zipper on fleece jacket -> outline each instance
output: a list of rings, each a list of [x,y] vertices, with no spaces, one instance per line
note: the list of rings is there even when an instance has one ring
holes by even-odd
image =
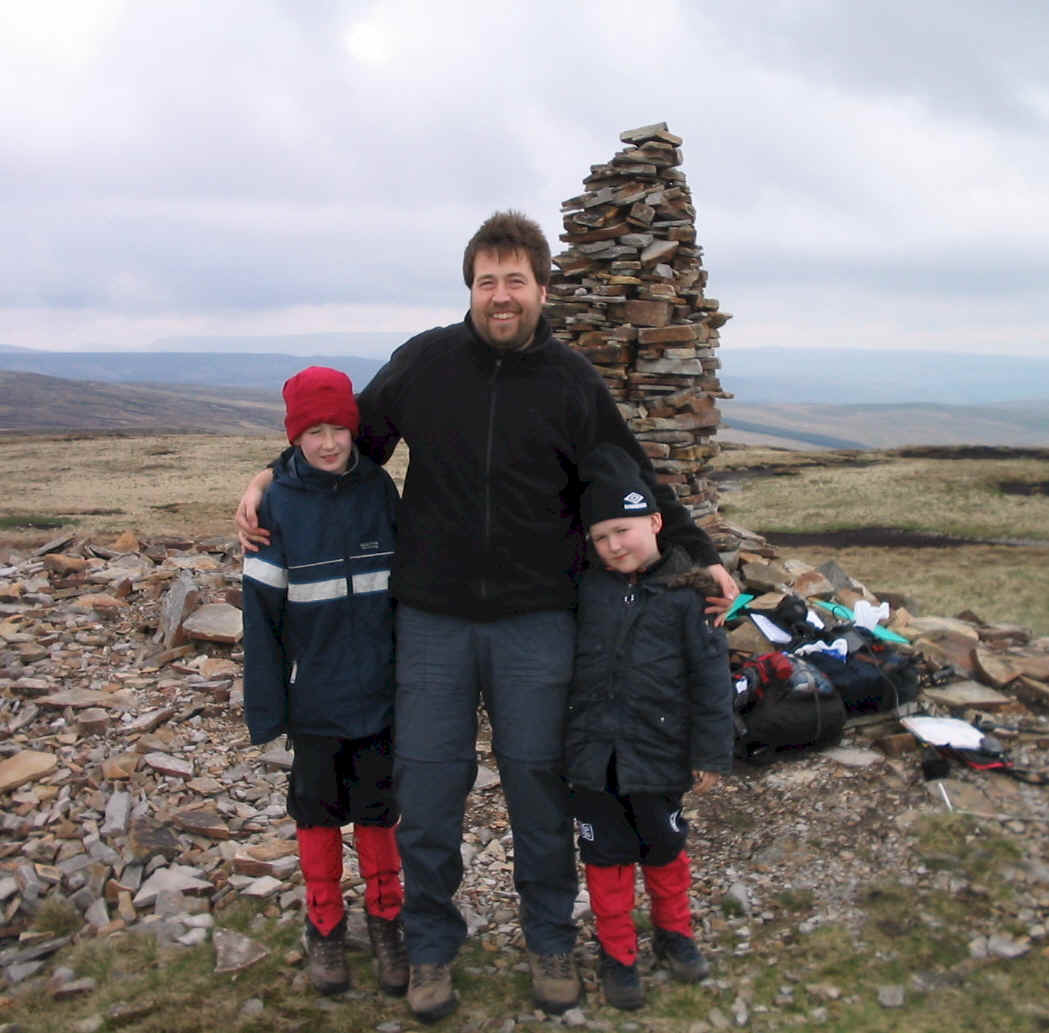
[[[490,393],[484,475],[485,486],[484,497],[483,556],[487,558],[491,549],[491,505],[492,499],[491,476],[496,395],[496,383],[503,359],[502,355],[495,357],[495,365],[489,381]],[[480,595],[483,600],[487,600],[488,596],[487,580],[483,575],[480,582]]]

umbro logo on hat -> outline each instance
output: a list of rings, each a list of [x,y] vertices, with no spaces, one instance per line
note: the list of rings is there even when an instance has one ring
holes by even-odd
[[[639,492],[633,491],[623,496],[623,505],[625,510],[644,509],[648,508],[648,500]]]

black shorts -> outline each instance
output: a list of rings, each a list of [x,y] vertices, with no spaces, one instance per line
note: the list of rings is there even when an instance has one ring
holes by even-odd
[[[311,736],[295,736],[293,742],[293,760],[287,797],[287,812],[301,826],[341,826],[349,823],[390,828],[400,817],[394,796],[392,775],[393,755],[391,730],[387,728],[378,734],[357,739]]]
[[[648,793],[620,794],[615,776],[615,758],[609,765],[607,786],[603,791],[573,786],[571,797],[572,816],[577,820],[579,853],[584,863],[600,866],[627,865],[637,863],[657,867],[670,863],[684,847],[689,826],[682,813],[682,795],[678,793]]]

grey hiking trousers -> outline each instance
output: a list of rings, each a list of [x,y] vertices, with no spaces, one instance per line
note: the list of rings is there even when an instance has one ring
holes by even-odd
[[[548,611],[483,622],[430,613],[401,604],[397,611],[397,688],[395,710],[394,785],[402,820],[396,829],[406,889],[403,916],[408,956],[412,964],[451,962],[466,937],[466,924],[452,899],[462,880],[461,842],[466,799],[476,777],[477,702],[483,698],[492,728],[494,751],[509,812],[514,848],[514,884],[520,897],[522,926],[528,949],[544,955],[570,951],[576,938],[572,912],[577,886],[572,827],[562,769],[562,745],[567,695],[573,667],[575,619],[568,611]]]

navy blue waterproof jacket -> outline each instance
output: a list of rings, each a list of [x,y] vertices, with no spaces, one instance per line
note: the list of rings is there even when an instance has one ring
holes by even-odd
[[[685,581],[690,559],[676,548],[632,583],[629,577],[595,566],[585,572],[580,588],[574,680],[570,692],[565,745],[567,774],[572,784],[596,790],[605,789],[609,761],[615,753],[619,793],[680,793],[691,787],[696,769],[722,773],[730,771],[733,744],[732,691],[724,632],[711,626],[704,613],[705,598]]]
[[[398,549],[393,568],[392,588],[397,600],[430,612],[481,620],[574,606],[584,552],[584,530],[580,525],[578,465],[598,443],[618,444],[637,461],[664,514],[663,542],[681,544],[702,566],[721,562],[708,536],[695,525],[670,488],[657,482],[653,468],[623,419],[599,374],[587,359],[553,337],[546,319],[540,319],[532,345],[520,351],[496,350],[476,334],[468,314],[463,323],[427,331],[403,344],[360,394],[359,447],[379,463],[385,462],[401,438],[410,446],[410,462],[403,490]]]
[[[338,476],[309,466],[297,448],[277,469],[259,511],[260,522],[271,531],[271,544],[245,556],[243,575],[244,617],[244,688],[245,716],[253,743],[263,743],[282,733],[357,738],[377,733],[392,723],[394,688],[393,602],[388,586],[396,532],[397,490],[388,474],[366,457],[354,454],[349,472]]]

